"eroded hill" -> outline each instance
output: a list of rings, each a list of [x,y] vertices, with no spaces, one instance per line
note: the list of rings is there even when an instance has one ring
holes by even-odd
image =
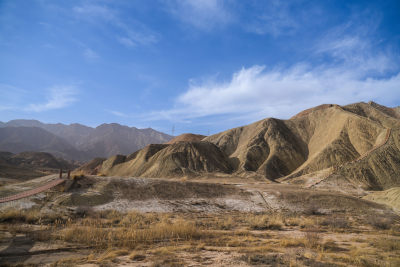
[[[270,180],[284,182],[302,184],[309,187],[326,185],[330,186],[335,182],[345,182],[351,187],[361,187],[365,189],[386,189],[400,184],[400,146],[399,141],[400,115],[397,108],[390,108],[371,102],[369,103],[358,103],[345,106],[333,105],[323,105],[303,111],[288,120],[269,118],[245,126],[232,129],[207,137],[198,142],[186,141],[160,145],[151,145],[131,155],[114,157],[104,161],[99,169],[101,174],[118,176],[159,177],[196,176],[214,174],[232,174],[243,177],[263,177]]]

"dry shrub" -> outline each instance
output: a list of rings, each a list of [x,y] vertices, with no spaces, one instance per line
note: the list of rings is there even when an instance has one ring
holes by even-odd
[[[320,247],[320,243],[321,239],[320,232],[319,234],[318,229],[308,229],[304,234],[305,242],[305,246],[309,248],[316,248]]]
[[[315,226],[316,222],[315,223],[314,219],[310,218],[302,218],[302,219],[300,223],[300,227],[303,228],[311,228]]]
[[[272,215],[252,215],[247,218],[247,221],[251,229],[258,230],[264,230],[269,229],[274,230],[278,230],[282,229],[283,224],[283,219],[281,215],[279,214],[274,214]]]
[[[371,242],[371,245],[377,248],[379,248],[385,251],[399,251],[400,249],[400,241],[399,239],[385,238],[382,238],[374,240],[374,242]]]
[[[371,215],[367,217],[367,223],[374,227],[376,229],[381,230],[385,230],[390,229],[394,221],[392,218],[383,218],[376,215]]]
[[[129,258],[134,261],[142,261],[147,257],[141,253],[134,251],[129,255]]]
[[[285,225],[288,226],[297,226],[301,224],[303,220],[300,216],[295,216],[297,217],[286,217],[284,220]]]
[[[320,224],[320,225],[325,226],[327,226],[333,229],[347,229],[351,228],[351,227],[348,221],[345,217],[339,216],[330,216],[332,217],[325,218]]]
[[[217,220],[215,224],[215,228],[217,229],[224,230],[231,230],[234,226],[234,222],[231,216],[227,218],[222,218]]]
[[[121,250],[108,250],[103,253],[98,259],[97,262],[103,262],[108,260],[112,260],[111,261],[120,256],[124,256],[129,254],[129,252],[128,251],[124,249],[119,249]]]
[[[347,260],[345,259],[347,262],[357,266],[369,266],[373,267],[388,266],[394,266],[392,265],[387,265],[387,262],[371,255],[368,251],[363,250],[358,247],[352,247],[349,253]]]
[[[0,212],[0,222],[18,222],[35,223],[41,221],[41,217],[42,217],[39,210],[35,209],[23,210],[12,208]]]
[[[320,209],[319,205],[318,205],[315,203],[311,203],[303,210],[305,211],[303,211],[305,215],[321,215]]]
[[[137,228],[144,228],[150,225],[160,221],[160,216],[155,214],[147,214],[136,212],[130,212],[123,216],[123,217],[119,224],[123,226],[134,226]]]
[[[280,266],[286,264],[285,260],[284,260],[282,255],[273,253],[275,254],[252,254],[244,255],[240,258],[241,260],[246,262],[251,265],[264,266]]]
[[[112,220],[116,220],[120,221],[124,216],[122,213],[116,210],[102,210],[97,212],[99,218],[103,218]]]
[[[306,241],[305,238],[294,238],[288,239],[284,238],[280,240],[280,245],[283,247],[296,247],[305,246]]]
[[[93,208],[89,206],[78,206],[75,211],[75,215],[77,218],[94,217],[96,216],[96,213],[95,213]]]
[[[55,262],[50,265],[52,267],[74,267],[78,265],[79,263],[83,263],[84,260],[81,258],[77,258],[71,257],[69,258],[61,259]]]

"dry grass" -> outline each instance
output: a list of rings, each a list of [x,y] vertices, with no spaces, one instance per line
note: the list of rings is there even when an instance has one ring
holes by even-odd
[[[229,230],[233,229],[235,224],[233,219],[230,215],[229,217],[216,220],[215,227],[216,225],[216,229],[225,230]]]
[[[39,211],[34,209],[28,210],[20,210],[11,208],[0,212],[0,222],[18,222],[35,223],[39,221],[41,217],[41,216]]]
[[[142,221],[139,221],[130,225],[124,226],[105,227],[97,220],[85,221],[85,225],[76,224],[68,226],[68,227],[59,232],[58,238],[67,242],[70,242],[105,248],[110,246],[115,247],[135,248],[139,244],[149,244],[168,241],[179,240],[190,240],[194,238],[198,238],[202,233],[195,227],[194,223],[181,220],[171,222],[162,218],[159,222],[153,223],[143,228],[146,224]]]
[[[59,261],[53,266],[75,266],[83,262],[107,266],[112,266],[123,261],[142,263],[146,266],[153,262],[155,266],[184,266],[189,263],[183,261],[180,255],[187,257],[202,257],[203,253],[233,253],[247,264],[264,265],[272,264],[310,266],[319,266],[323,263],[360,266],[395,265],[399,262],[400,246],[396,223],[389,231],[373,231],[363,216],[347,218],[343,214],[333,215],[307,215],[276,213],[259,214],[249,213],[192,214],[186,213],[172,213],[168,214],[131,212],[126,214],[115,211],[105,211],[97,212],[92,209],[83,216],[72,213],[69,220],[57,220],[52,224],[39,225],[39,216],[37,211],[9,211],[0,218],[10,232],[26,234],[34,240],[44,242],[63,241],[70,246],[85,246],[93,248],[84,259],[71,258]],[[357,234],[356,241],[354,235],[348,238],[351,233]],[[13,221],[32,223],[18,224]],[[381,239],[374,236],[384,235]],[[360,226],[364,231],[360,232]]]
[[[306,240],[305,238],[292,238],[288,239],[286,238],[282,238],[279,243],[280,245],[281,246],[285,248],[290,247],[301,247],[305,246]]]
[[[372,246],[383,250],[384,251],[400,251],[400,240],[388,237],[387,238],[383,238],[377,239],[372,242],[371,243]]]
[[[50,213],[43,213],[39,210],[34,208],[32,209],[20,209],[11,208],[0,211],[0,223],[4,222],[13,223],[17,223],[40,224],[49,224],[54,223],[59,220],[63,220],[62,214]]]
[[[306,248],[307,247],[310,248],[319,248],[321,245],[321,235],[318,231],[317,229],[310,229],[306,231],[304,235]]]
[[[335,231],[339,230],[343,231],[344,230],[349,230],[347,229],[351,228],[351,224],[347,218],[343,216],[330,216],[324,219],[320,223],[321,226],[328,226],[331,230]]]
[[[302,224],[303,224],[304,220],[304,219],[299,216],[294,217],[292,216],[288,217],[286,217],[284,221],[286,226],[298,226]]]
[[[281,214],[273,214],[271,215],[252,215],[247,218],[247,221],[251,229],[258,230],[264,230],[268,229],[275,230],[281,230],[284,224],[283,218]]]

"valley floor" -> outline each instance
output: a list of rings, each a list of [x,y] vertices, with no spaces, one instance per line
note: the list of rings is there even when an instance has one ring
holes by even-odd
[[[400,217],[388,207],[347,195],[327,191],[306,189],[282,184],[266,184],[259,181],[237,181],[233,184],[208,180],[193,182],[189,181],[150,179],[94,177],[79,177],[69,188],[60,187],[44,194],[7,206],[0,207],[0,266],[210,266],[400,266]],[[0,192],[17,192],[19,188],[28,188],[27,184],[0,189]],[[148,205],[147,211],[142,207],[130,205],[120,206],[122,202]],[[41,178],[28,183],[36,186],[48,178]]]

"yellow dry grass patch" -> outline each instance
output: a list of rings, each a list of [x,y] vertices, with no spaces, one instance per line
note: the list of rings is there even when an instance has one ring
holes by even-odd
[[[84,244],[99,247],[106,247],[110,246],[134,248],[136,245],[144,243],[147,244],[155,243],[164,241],[179,240],[189,240],[198,237],[200,233],[192,222],[186,222],[182,220],[178,220],[173,223],[164,220],[150,225],[145,229],[137,228],[137,225],[108,228],[104,228],[96,223],[89,225],[71,225],[59,232],[59,239],[69,242]]]
[[[265,229],[279,230],[283,227],[284,223],[284,222],[283,218],[281,214],[273,214],[269,215],[252,215],[248,217],[246,219],[251,229],[258,230],[267,230]]]

